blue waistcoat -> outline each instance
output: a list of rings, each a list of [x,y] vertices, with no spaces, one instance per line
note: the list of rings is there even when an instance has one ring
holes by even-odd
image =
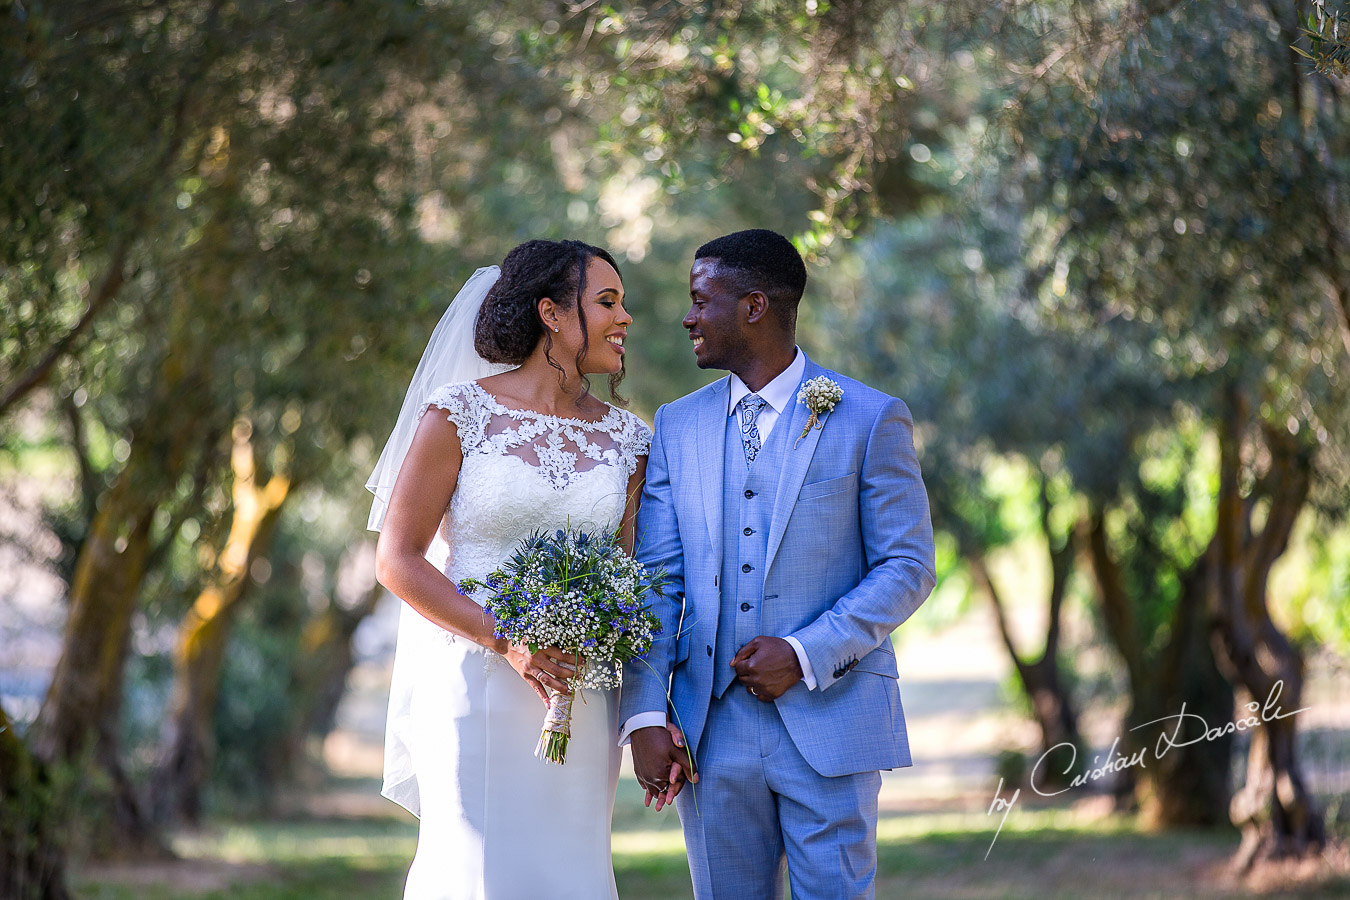
[[[723,536],[723,557],[719,582],[720,600],[712,694],[719,699],[736,676],[729,663],[743,645],[762,633],[761,618],[768,535],[778,482],[789,445],[790,415],[782,415],[751,465],[747,467],[737,413],[727,416],[723,477],[724,492],[722,506]]]

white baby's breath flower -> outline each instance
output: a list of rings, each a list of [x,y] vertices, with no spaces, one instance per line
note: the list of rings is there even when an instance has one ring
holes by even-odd
[[[843,391],[839,384],[826,376],[819,376],[804,382],[798,393],[798,401],[807,407],[811,414],[802,433],[797,439],[797,443],[809,433],[812,428],[821,426],[820,416],[833,410],[843,397]]]
[[[582,656],[585,662],[573,680],[573,688],[605,689],[619,687],[622,663],[647,653],[660,622],[643,601],[653,583],[658,592],[665,579],[662,571],[650,578],[642,565],[622,550],[616,533],[590,534],[584,542],[580,533],[570,529],[526,539],[500,568],[486,578],[493,586],[467,579],[461,589],[472,592],[485,591],[486,607],[498,621],[498,634],[516,644],[558,647]],[[535,754],[558,763],[565,761],[572,698],[555,695]]]

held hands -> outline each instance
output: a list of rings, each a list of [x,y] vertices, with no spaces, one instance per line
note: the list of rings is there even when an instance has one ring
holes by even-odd
[[[544,647],[532,654],[527,645],[509,645],[502,654],[512,667],[539,696],[546,706],[551,705],[546,689],[571,696],[572,690],[568,682],[576,672],[578,657],[554,647]]]
[[[638,729],[631,734],[630,741],[635,773],[639,783],[646,791],[645,805],[649,807],[655,799],[657,811],[672,803],[687,781],[697,783],[698,776],[681,730],[670,722],[663,728],[652,726]]]
[[[773,702],[804,677],[798,656],[790,643],[781,638],[760,635],[752,639],[739,650],[731,662],[741,682],[753,696],[764,702]]]

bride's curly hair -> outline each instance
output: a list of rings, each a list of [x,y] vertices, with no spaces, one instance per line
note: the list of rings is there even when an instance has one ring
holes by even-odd
[[[511,250],[501,264],[501,275],[485,298],[475,324],[474,341],[477,353],[489,362],[513,365],[523,364],[543,339],[546,359],[559,373],[560,381],[566,378],[565,370],[549,355],[553,345],[550,330],[544,326],[538,312],[538,302],[548,296],[562,309],[577,309],[583,337],[576,359],[578,370],[590,346],[584,304],[579,302],[586,292],[586,268],[592,258],[601,258],[623,279],[614,258],[604,249],[575,240],[556,241],[536,239],[524,242]],[[628,402],[617,392],[626,372],[622,369],[609,377],[610,394],[620,406]],[[589,379],[583,376],[584,388],[589,392]]]

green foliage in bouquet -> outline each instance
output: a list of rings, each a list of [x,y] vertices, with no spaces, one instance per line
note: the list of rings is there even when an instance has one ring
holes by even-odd
[[[555,647],[578,655],[584,660],[572,682],[572,688],[606,689],[620,685],[621,664],[646,653],[662,624],[644,601],[649,593],[660,596],[668,582],[663,570],[651,573],[620,546],[618,532],[592,532],[570,529],[536,533],[522,540],[514,554],[482,581],[464,578],[458,588],[468,596],[486,590],[485,607],[496,619],[495,636],[537,651],[542,647]],[[565,762],[572,698],[550,691],[551,706],[536,756],[560,764]]]

